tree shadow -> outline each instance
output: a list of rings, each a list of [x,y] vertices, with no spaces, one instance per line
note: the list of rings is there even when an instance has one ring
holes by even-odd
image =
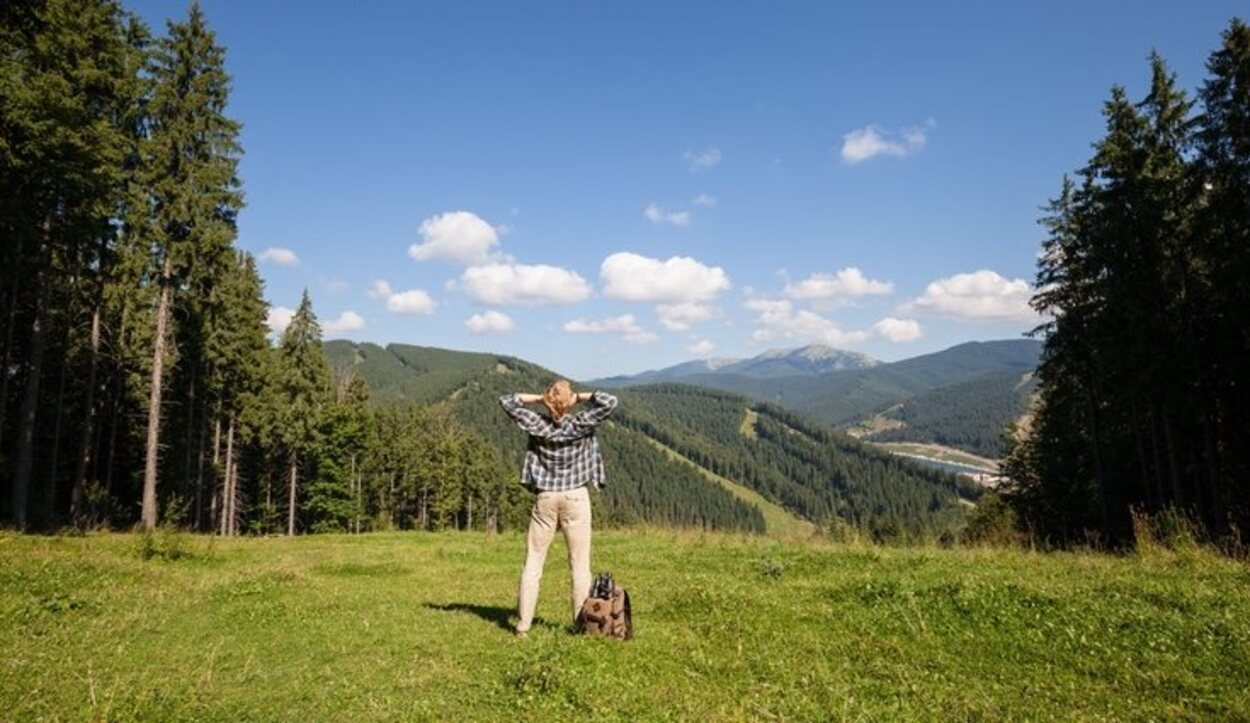
[[[443,604],[425,603],[424,608],[448,612],[462,612],[469,613],[489,622],[506,631],[513,632],[514,628],[510,619],[516,608],[497,606],[472,604],[468,603],[447,603]],[[552,625],[540,618],[535,618],[532,625],[549,627]]]

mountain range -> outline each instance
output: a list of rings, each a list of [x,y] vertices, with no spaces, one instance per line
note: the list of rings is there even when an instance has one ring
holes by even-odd
[[[776,404],[828,424],[864,434],[868,439],[941,443],[995,458],[1002,453],[1002,429],[1026,412],[1036,385],[1031,376],[1039,361],[1043,343],[1030,339],[962,343],[945,350],[886,364],[866,356],[821,345],[770,351],[749,359],[697,360],[632,376],[618,376],[595,380],[596,385],[621,388],[663,381],[709,387]]]
[[[871,368],[881,363],[865,354],[837,349],[826,345],[815,344],[795,349],[773,349],[751,358],[716,358],[695,360],[630,376],[616,376],[594,381],[598,384],[616,387],[664,381],[680,381],[688,377],[707,374],[736,375],[754,378],[772,378]]]
[[[881,537],[932,535],[960,526],[967,500],[977,500],[982,490],[970,481],[887,454],[801,414],[735,393],[681,384],[661,383],[616,390],[622,403],[602,432],[601,442],[610,472],[598,511],[610,520],[754,531],[801,533],[838,519]],[[350,372],[366,379],[372,403],[446,405],[464,425],[519,464],[526,440],[498,408],[498,396],[514,391],[539,391],[558,374],[515,357],[394,344],[386,346],[337,340],[325,343],[326,355],[340,380]]]

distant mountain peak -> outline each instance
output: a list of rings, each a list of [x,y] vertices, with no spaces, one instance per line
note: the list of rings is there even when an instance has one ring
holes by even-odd
[[[778,348],[770,349],[742,363],[743,366],[753,366],[774,363],[788,363],[805,368],[802,370],[814,372],[869,368],[878,365],[879,361],[862,353],[844,350],[820,343],[816,343],[796,348]]]

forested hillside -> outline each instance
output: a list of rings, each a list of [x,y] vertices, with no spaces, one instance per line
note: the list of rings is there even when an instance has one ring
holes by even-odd
[[[840,433],[770,404],[755,404],[737,395],[682,385],[663,385],[629,389],[621,395],[628,412],[621,417],[621,424],[639,430],[723,476],[738,481],[814,521],[838,517],[879,537],[892,538],[902,532],[914,536],[954,528],[962,520],[963,510],[958,498],[976,500],[982,492],[977,485],[957,477],[920,467],[905,460],[872,449]]]
[[[712,472],[744,485],[809,520],[824,524],[836,517],[883,537],[932,534],[958,526],[963,514],[957,496],[975,500],[980,488],[876,451],[841,434],[771,405],[761,405],[738,395],[680,385],[620,389],[622,403],[603,432],[603,445],[610,469],[610,484],[602,496],[607,515],[618,521],[647,520],[669,524],[762,529],[759,511],[707,482],[688,465],[669,460],[647,440],[657,441]],[[499,409],[498,396],[515,391],[541,391],[556,374],[515,358],[397,345],[382,348],[339,341],[326,344],[327,356],[341,365],[339,374],[354,370],[373,385],[370,375],[377,369],[388,375],[376,384],[375,401],[431,400],[442,394],[458,419],[519,464],[525,439]],[[753,410],[754,426],[745,434],[742,427],[749,410]]]
[[[943,351],[891,363],[797,373],[798,367],[789,365],[790,374],[749,374],[734,372],[746,362],[722,366],[713,371],[681,364],[663,377],[668,380],[736,393],[761,401],[770,402],[828,424],[844,427],[860,424],[881,413],[893,418],[897,411],[907,409],[897,420],[907,424],[906,440],[942,443],[980,454],[999,455],[1003,430],[1026,410],[1033,387],[1006,383],[1034,370],[1039,360],[1042,343],[1028,339],[986,342],[968,342]],[[617,387],[655,382],[654,373],[633,377],[617,377],[602,381]],[[750,364],[771,364],[771,360],[756,358]]]
[[[1037,385],[1032,373],[1021,374],[1014,372],[986,374],[973,380],[923,393],[892,406],[872,418],[873,423],[886,428],[865,435],[860,438],[883,442],[933,442],[991,458],[1001,457],[1007,449],[1003,436],[1009,432],[1003,420],[1014,421],[1026,414]]]

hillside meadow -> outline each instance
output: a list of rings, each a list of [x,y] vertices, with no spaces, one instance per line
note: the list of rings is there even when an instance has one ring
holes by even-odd
[[[572,636],[566,631],[567,584],[561,541],[551,549],[536,628],[526,640],[509,635],[523,537],[460,532],[217,539],[172,535],[0,536],[0,718],[12,720],[548,720],[590,716],[599,720],[937,719],[948,720],[1247,720],[1250,712],[1250,570],[1240,563],[1196,552],[1123,556],[986,549],[891,548],[773,540],[757,537],[638,529],[597,534],[594,567],[613,570],[634,595],[637,639],[625,643]]]

